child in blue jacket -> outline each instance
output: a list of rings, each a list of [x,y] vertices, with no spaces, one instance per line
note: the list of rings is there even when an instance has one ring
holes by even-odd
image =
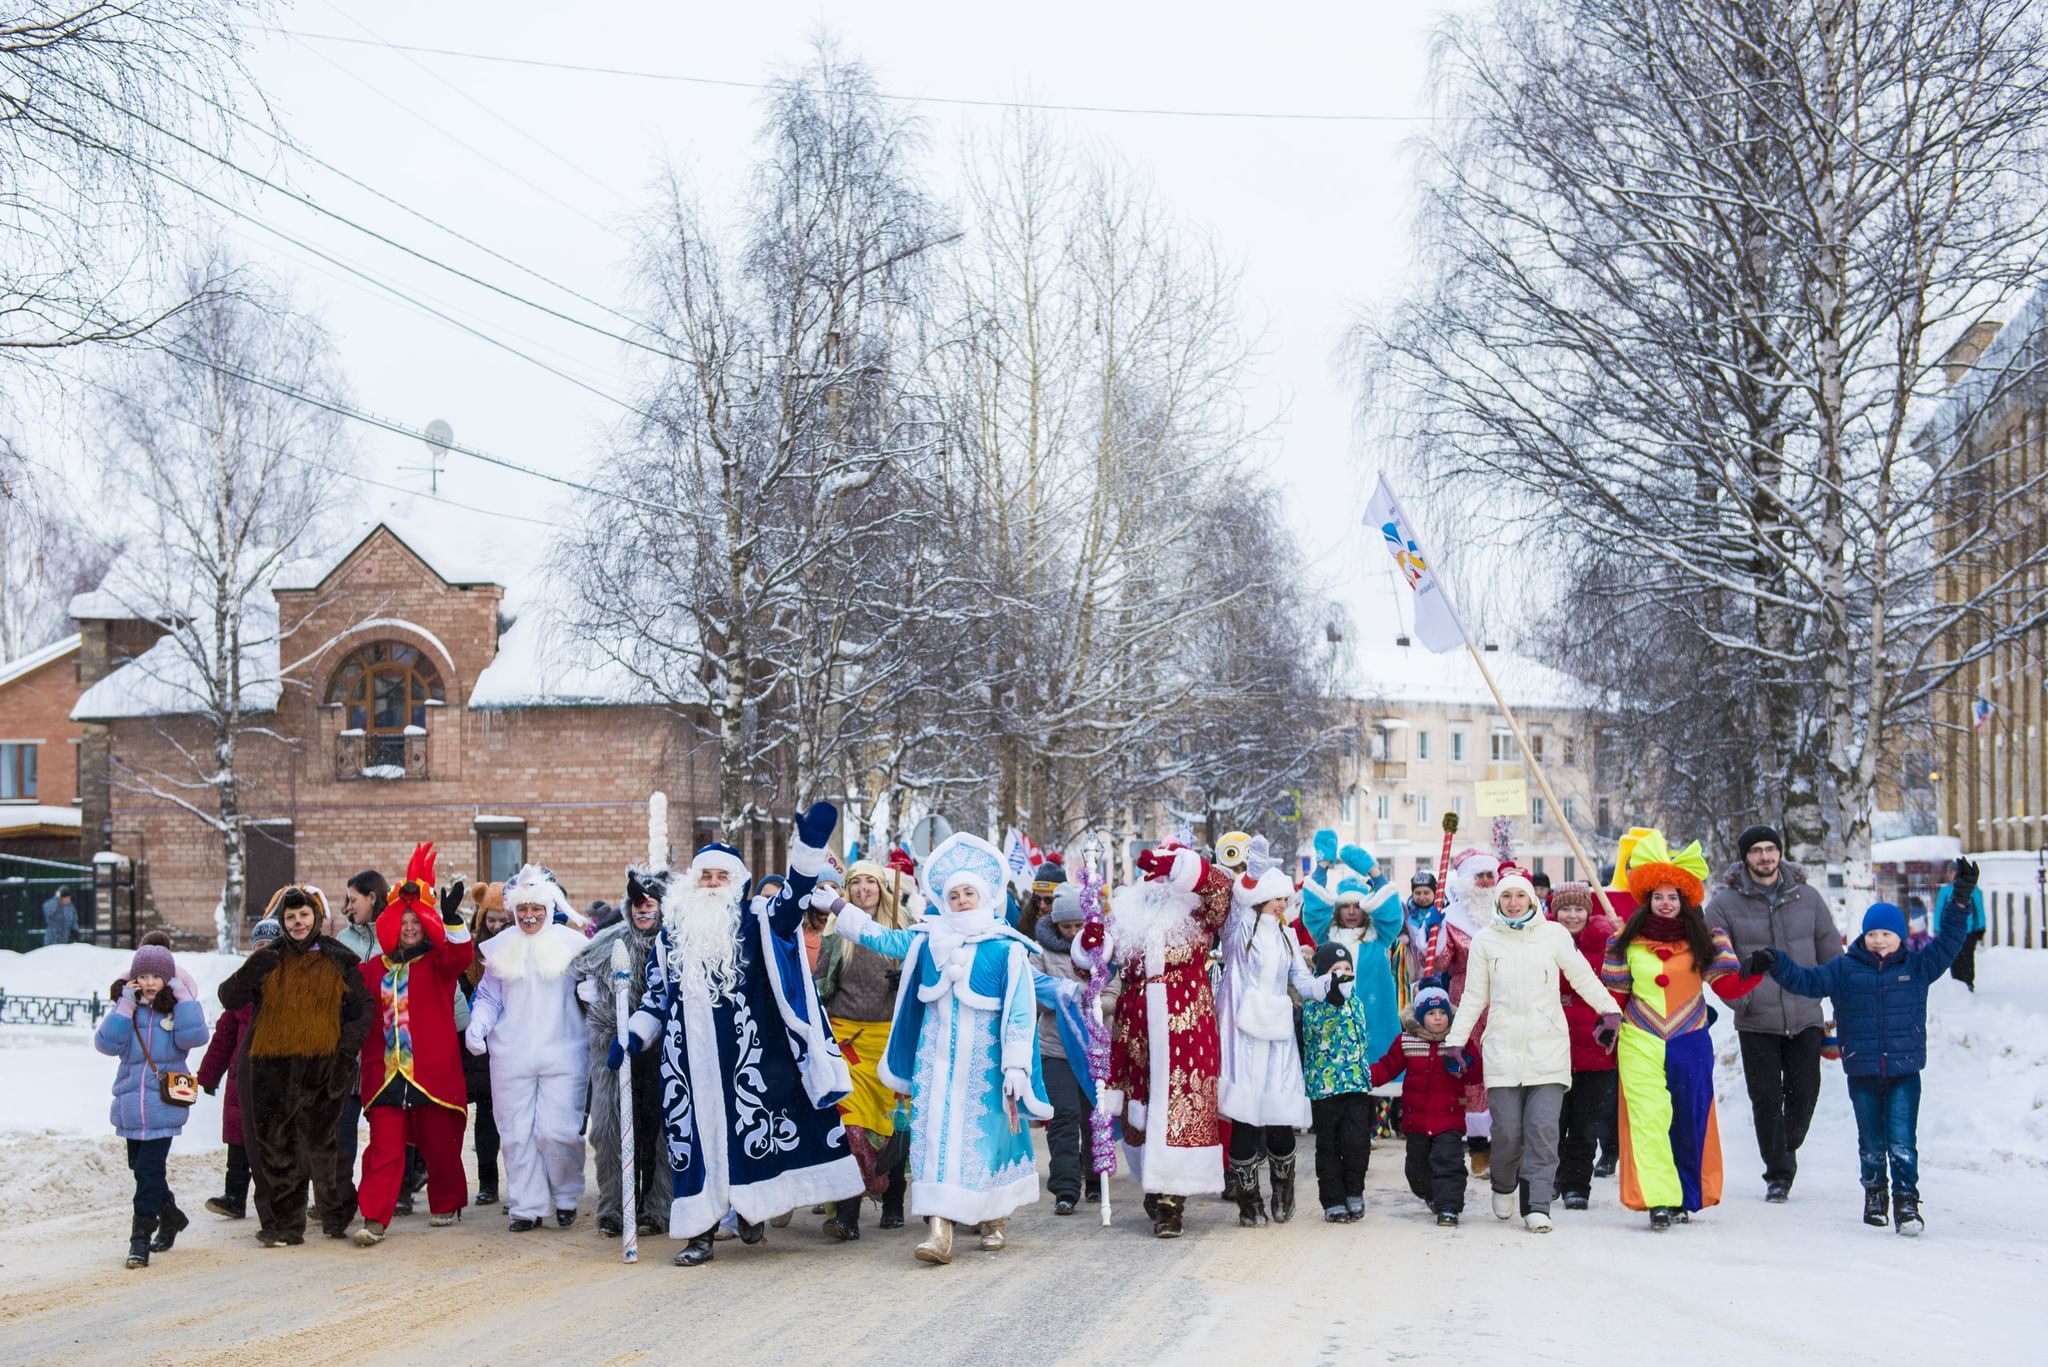
[[[203,1010],[187,981],[178,975],[171,950],[147,943],[136,950],[125,980],[114,985],[114,1008],[102,1019],[95,1036],[95,1048],[120,1060],[112,1090],[111,1119],[117,1134],[127,1141],[127,1161],[136,1181],[127,1268],[147,1267],[151,1251],[166,1252],[189,1221],[178,1209],[167,1182],[166,1165],[172,1138],[182,1130],[191,1108],[162,1101],[158,1080],[161,1073],[188,1071],[187,1052],[207,1044],[209,1034]]]
[[[1882,1228],[1887,1222],[1887,1163],[1889,1167],[1891,1220],[1900,1235],[1917,1235],[1923,1228],[1917,1184],[1917,1119],[1926,1049],[1927,990],[1949,967],[1964,942],[1968,918],[1951,915],[1934,942],[1916,951],[1906,948],[1907,920],[1899,906],[1881,901],[1865,912],[1862,934],[1842,956],[1818,966],[1803,967],[1774,947],[1756,950],[1746,967],[1752,975],[1766,971],[1790,993],[1833,999],[1844,1071],[1857,1124],[1865,1223]],[[1967,902],[1977,884],[1978,866],[1961,858],[1956,861],[1954,886],[1958,902]]]

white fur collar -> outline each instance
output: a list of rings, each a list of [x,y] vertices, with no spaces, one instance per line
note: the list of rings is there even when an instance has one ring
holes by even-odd
[[[550,981],[560,978],[587,942],[583,936],[565,926],[550,923],[532,936],[512,927],[485,942],[482,949],[488,965],[502,981],[515,982],[524,979],[530,972],[539,979]]]

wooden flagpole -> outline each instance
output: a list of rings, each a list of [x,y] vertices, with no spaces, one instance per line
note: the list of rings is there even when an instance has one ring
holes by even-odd
[[[1461,634],[1465,634],[1465,644],[1491,694],[1514,734],[1529,767],[1556,817],[1569,845],[1580,864],[1588,870],[1588,879],[1600,904],[1610,918],[1618,922],[1622,920],[1610,899],[1597,865],[1589,859],[1533,749],[1522,724],[1506,701],[1481,652],[1464,631],[1460,620]]]

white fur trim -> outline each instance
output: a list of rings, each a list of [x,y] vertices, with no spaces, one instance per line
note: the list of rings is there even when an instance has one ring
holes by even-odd
[[[447,942],[456,944],[469,943],[472,938],[471,933],[466,925],[457,924],[457,925],[445,927],[446,933],[445,938]]]
[[[1147,1108],[1146,1103],[1133,1100],[1129,1102],[1126,1117],[1127,1125],[1141,1131],[1146,1131]]]
[[[1195,891],[1203,875],[1203,860],[1192,850],[1183,849],[1176,851],[1167,881],[1179,891],[1191,893]]]
[[[1126,1097],[1122,1089],[1106,1088],[1099,1089],[1097,1110],[1112,1117],[1124,1109]]]
[[[826,850],[808,846],[800,842],[792,842],[789,849],[789,868],[792,873],[815,879],[828,868]]]
[[[698,852],[693,858],[688,871],[694,883],[694,875],[706,869],[724,869],[736,882],[745,883],[750,879],[750,874],[744,862],[734,855],[724,851],[706,850]]]
[[[1273,900],[1292,899],[1296,893],[1292,878],[1278,866],[1268,869],[1255,878],[1247,876],[1233,880],[1233,898],[1240,905],[1253,909]]]
[[[1223,1148],[1219,1145],[1191,1148],[1167,1146],[1162,1139],[1155,1142],[1149,1129],[1141,1163],[1137,1164],[1142,1190],[1152,1194],[1191,1196],[1206,1192],[1218,1185],[1223,1161]]]
[[[656,1039],[661,1030],[661,1020],[642,1008],[633,1012],[628,1022],[628,1032],[643,1052]]]
[[[741,1217],[751,1222],[759,1223],[786,1212],[860,1196],[866,1188],[857,1161],[848,1153],[825,1163],[788,1170],[766,1181],[729,1188],[730,1205]]]
[[[912,1178],[908,1186],[911,1212],[915,1218],[939,1217],[965,1224],[1005,1218],[1021,1207],[1036,1202],[1041,1195],[1037,1173],[1034,1167],[1015,1181],[987,1191],[978,1191],[951,1183],[924,1181]]]

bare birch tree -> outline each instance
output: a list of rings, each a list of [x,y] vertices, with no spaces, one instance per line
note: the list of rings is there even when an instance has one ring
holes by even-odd
[[[184,216],[188,207],[168,177],[191,173],[199,148],[228,149],[237,105],[254,86],[242,62],[243,27],[263,22],[271,8],[264,0],[129,0],[125,3],[26,0],[0,20],[0,356],[21,360],[83,344],[133,339],[222,284],[185,269]]]
[[[1938,644],[1956,620],[1986,621],[1977,651],[2031,619],[2040,604],[2003,602],[1995,618],[1934,592],[1937,529],[1974,457],[1964,446],[1917,443],[1949,344],[2012,299],[2038,268],[2045,229],[2041,151],[2048,110],[2039,9],[2023,0],[1720,0],[1678,7],[1645,0],[1510,0],[1486,18],[1447,25],[1437,55],[1447,120],[1425,146],[1424,285],[1393,320],[1362,330],[1374,405],[1441,490],[1520,489],[1588,572],[1576,582],[1644,646],[1623,672],[1659,681],[1647,702],[1673,729],[1737,726],[1755,767],[1736,778],[1748,811],[1781,815],[1796,857],[1847,862],[1851,888],[1865,888],[1876,772],[1895,730],[1962,662]],[[2011,543],[2018,529],[1988,519],[1970,527],[1973,538]],[[1684,743],[1673,759],[1685,765],[1728,761]]]
[[[243,377],[255,374],[303,392],[342,393],[326,334],[282,299],[254,294],[204,296],[156,334],[156,346],[120,367],[107,408],[103,458],[112,501],[135,520],[124,552],[102,589],[164,634],[120,675],[131,695],[120,703],[124,715],[151,719],[160,747],[135,747],[136,754],[169,756],[163,763],[117,753],[111,779],[117,787],[176,805],[218,839],[224,874],[215,925],[223,952],[235,949],[245,893],[250,742],[280,739],[267,723],[288,687],[306,686],[283,672],[279,616],[268,586],[280,565],[313,552],[348,457],[340,417]],[[193,283],[232,275],[213,262],[194,270]]]
[[[904,650],[905,628],[947,581],[948,567],[926,565],[909,555],[928,525],[917,468],[941,447],[942,413],[917,386],[925,256],[950,234],[912,176],[918,130],[883,104],[866,69],[821,42],[810,66],[781,80],[770,97],[751,194],[736,242],[721,241],[704,210],[670,177],[636,269],[652,321],[647,342],[662,355],[642,389],[643,421],[627,434],[564,550],[563,566],[576,587],[572,632],[672,704],[708,710],[717,734],[721,827],[734,837],[763,789],[786,805],[800,796],[858,791],[848,760],[893,693],[913,685]]]

